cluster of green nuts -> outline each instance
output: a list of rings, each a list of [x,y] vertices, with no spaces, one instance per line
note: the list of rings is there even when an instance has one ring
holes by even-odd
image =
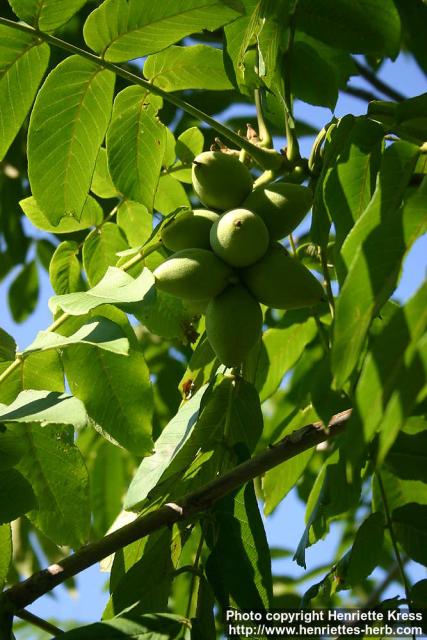
[[[312,191],[301,185],[279,182],[253,189],[253,178],[248,168],[233,155],[215,151],[202,152],[195,158],[192,171],[193,187],[202,204],[208,208],[184,211],[163,226],[161,237],[164,245],[174,253],[154,271],[157,287],[162,290],[185,300],[196,301],[200,312],[206,313],[206,331],[208,339],[219,360],[228,367],[236,367],[242,363],[261,335],[263,319],[260,303],[278,309],[289,309],[317,305],[323,298],[323,289],[312,273],[290,254],[278,241],[289,234],[300,223],[312,204]]]

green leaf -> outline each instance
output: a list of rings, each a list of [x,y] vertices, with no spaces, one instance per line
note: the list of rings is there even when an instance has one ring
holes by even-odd
[[[385,460],[385,464],[392,473],[404,480],[418,480],[427,483],[427,431],[423,431],[411,435],[401,432],[390,449]]]
[[[86,412],[81,402],[68,394],[62,394],[50,391],[42,391],[26,390],[21,392],[13,403],[9,405],[0,404],[0,422],[7,422],[30,423],[38,422],[43,426],[49,424],[68,424],[80,428],[84,427],[87,423],[87,417]]]
[[[343,135],[337,155],[329,170],[326,174],[321,187],[324,204],[329,216],[335,227],[336,233],[334,249],[337,261],[338,273],[341,283],[344,279],[345,270],[340,263],[341,258],[339,251],[347,236],[370,202],[375,186],[375,180],[379,165],[383,133],[382,127],[366,118],[358,118],[353,120],[347,130],[343,129]]]
[[[296,12],[296,28],[326,43],[353,53],[362,53],[395,58],[398,52],[400,44],[400,22],[399,15],[392,0],[359,0],[355,3],[351,0],[300,0],[297,5]]]
[[[127,637],[136,640],[178,640],[183,631],[184,625],[184,620],[182,617],[170,614],[159,614],[155,613],[139,616],[136,620],[126,617],[118,617],[108,621],[95,623],[84,627],[80,627],[62,634],[62,637],[66,640],[122,640]]]
[[[153,398],[148,369],[143,354],[132,348],[126,358],[111,352],[85,345],[68,347],[63,355],[63,359],[66,376],[73,394],[83,402],[90,417],[110,440],[141,456],[151,454],[153,450],[151,421],[153,410]]]
[[[411,600],[416,608],[422,608],[427,600],[427,578],[419,581],[412,586],[410,594],[411,594]]]
[[[181,183],[175,178],[175,174],[170,175],[162,175],[160,178],[155,196],[154,205],[155,209],[165,215],[167,215],[182,207],[190,208],[191,205],[184,188]]]
[[[17,346],[13,337],[8,334],[7,332],[0,328],[0,361],[5,360],[13,361],[15,359],[16,351]]]
[[[20,516],[27,513],[36,506],[36,500],[31,485],[17,469],[0,470],[0,525],[11,522]]]
[[[144,75],[150,82],[166,91],[176,91],[190,89],[196,89],[217,90],[221,91],[233,88],[225,72],[222,53],[220,49],[200,44],[192,46],[172,46],[167,49],[147,58],[144,65]]]
[[[124,233],[131,248],[140,247],[146,243],[152,234],[153,228],[153,218],[145,206],[139,203],[126,200],[119,205],[117,212],[117,224]]]
[[[47,389],[58,392],[64,391],[64,377],[61,363],[58,354],[52,351],[50,352],[38,353],[32,354],[23,360],[11,375],[4,381],[0,387],[0,402],[9,404],[16,398],[20,391],[25,389],[42,390]],[[12,362],[0,362],[0,372],[3,372]]]
[[[60,295],[78,291],[81,285],[81,269],[78,257],[80,249],[78,243],[74,241],[63,241],[56,249],[52,257],[49,267],[49,277],[53,288],[56,294]]]
[[[417,503],[427,505],[427,494],[425,484],[419,481],[403,480],[394,475],[385,468],[381,470],[381,478],[390,512],[409,503]],[[373,480],[373,508],[377,511],[383,511],[382,497],[379,489],[376,475]]]
[[[172,529],[164,528],[150,535],[144,548],[142,558],[135,563],[121,578],[115,586],[110,599],[103,614],[103,619],[109,619],[132,606],[132,613],[141,614],[153,611],[166,609],[172,584],[174,567],[171,555]],[[157,577],[151,580],[140,580],[143,575]]]
[[[144,56],[161,50],[189,35],[206,29],[212,31],[239,17],[239,11],[227,4],[218,0],[182,0],[178,5],[172,0],[166,0],[154,6],[150,0],[105,0],[101,6],[90,14],[84,27],[84,35],[87,45],[106,59],[113,62],[120,62]],[[233,3],[234,7],[240,3]]]
[[[115,223],[108,222],[103,225],[101,229],[94,229],[87,237],[84,243],[82,252],[83,264],[90,286],[93,287],[101,281],[107,272],[110,266],[115,266],[119,259],[118,254],[128,249],[127,243],[119,227]]]
[[[220,604],[223,609],[231,606],[241,609],[264,609],[269,608],[272,596],[271,562],[268,545],[253,486],[249,483],[223,499],[213,507],[211,514],[214,527],[211,538],[207,540],[211,553],[206,564],[207,577]]]
[[[16,467],[31,485],[36,496],[37,507],[27,515],[33,523],[48,537],[60,545],[70,545],[76,548],[88,540],[90,521],[88,474],[83,458],[79,450],[73,443],[73,430],[56,425],[41,428],[41,424],[19,425],[14,427],[27,446],[26,451]]]
[[[349,585],[354,586],[359,584],[369,576],[378,564],[384,541],[384,518],[382,513],[373,513],[365,519],[357,530],[353,545],[349,553],[344,578]]]
[[[13,281],[10,286],[8,294],[9,307],[13,318],[16,323],[23,323],[34,310],[37,304],[39,296],[39,282],[37,266],[34,260],[24,266]]]
[[[28,34],[0,25],[0,160],[2,160],[22,125],[29,111],[42,78],[46,70],[49,58],[49,48],[46,43],[42,43],[37,39]]]
[[[191,127],[180,134],[176,142],[176,146],[175,148],[176,154],[180,161],[175,164],[173,168],[173,176],[182,182],[190,184],[192,183],[191,171],[194,158],[203,151],[204,143],[204,137],[202,131],[196,127]]]
[[[261,403],[273,395],[281,383],[285,374],[289,372],[300,357],[309,343],[313,340],[317,332],[315,321],[304,311],[287,311],[277,327],[268,329],[262,336],[262,344],[258,362],[255,385],[260,395]]]
[[[405,142],[398,142],[385,151],[373,198],[342,246],[342,257],[348,269],[348,273],[337,302],[331,361],[336,389],[342,387],[356,366],[372,319],[390,296],[396,286],[402,260],[414,241],[426,229],[425,208],[420,204],[418,191],[414,202],[410,197],[405,205],[401,206],[402,196],[413,170],[418,154],[418,148]],[[425,203],[427,184],[421,185],[421,200]]]
[[[12,538],[10,524],[0,525],[0,547],[1,551],[0,558],[0,590],[3,590],[4,585],[5,585],[10,565],[12,558]]]
[[[295,96],[310,104],[328,107],[333,110],[338,98],[338,84],[334,69],[326,60],[321,57],[314,47],[305,42],[295,42],[292,54],[292,89]]]
[[[59,308],[71,315],[84,315],[98,306],[105,304],[125,305],[138,302],[142,303],[145,297],[152,292],[154,285],[154,279],[151,272],[146,269],[135,279],[120,269],[109,267],[107,272],[100,282],[93,288],[85,292],[80,292],[68,294],[60,296],[53,296],[49,302],[50,308],[54,314]]]
[[[71,233],[89,228],[89,227],[99,225],[102,221],[103,217],[103,213],[102,209],[95,199],[89,196],[86,201],[79,221],[71,217],[62,218],[57,226],[52,225],[33,197],[30,197],[20,201],[20,205],[25,214],[32,224],[38,229],[56,234]]]
[[[50,74],[38,94],[30,121],[28,140],[28,168],[31,187],[35,199],[52,225],[57,225],[63,217],[73,217],[80,220],[90,187],[98,152],[106,131],[110,116],[115,77],[113,73],[77,56],[70,56],[59,64]]]
[[[278,505],[295,485],[304,472],[313,455],[313,450],[309,449],[290,459],[267,472],[264,476],[262,484],[265,501],[264,511],[265,515],[271,514]]]
[[[427,54],[425,46],[423,34],[427,28],[427,7],[422,0],[416,0],[410,3],[405,0],[394,0],[399,12],[404,32],[403,37],[405,43],[410,49],[422,70],[427,74]]]
[[[159,99],[153,96],[146,90],[136,86],[131,86],[122,91],[115,99],[113,117],[107,135],[107,145],[108,163],[111,177],[116,188],[126,198],[145,205],[149,211],[152,211],[164,155],[166,142],[165,128],[156,116],[159,105]]]
[[[67,22],[88,0],[8,0],[14,11],[19,18],[44,32],[51,32]]]
[[[108,167],[107,150],[102,146],[99,151],[91,184],[91,191],[99,197],[105,199],[116,198],[120,195],[113,183]]]
[[[90,477],[91,501],[93,520],[93,527],[97,538],[103,537],[113,523],[115,519],[122,509],[122,502],[126,487],[125,461],[122,450],[106,441],[102,441],[96,450],[96,455]]]
[[[0,469],[7,469],[15,466],[22,456],[25,449],[25,445],[20,439],[16,437],[15,433],[6,427],[2,426],[0,430]]]
[[[158,483],[175,458],[183,448],[190,437],[197,422],[202,400],[207,388],[206,384],[188,401],[184,403],[177,413],[166,426],[155,443],[154,454],[143,459],[129,487],[125,500],[125,509],[134,510],[143,502],[150,492]]]
[[[77,331],[68,337],[63,336],[57,333],[49,331],[42,331],[38,333],[36,338],[30,346],[25,349],[23,353],[27,354],[38,351],[44,351],[52,349],[64,349],[71,345],[82,344],[90,345],[114,353],[125,356],[129,354],[129,342],[122,330],[118,325],[105,318],[94,318],[87,322]]]
[[[193,314],[181,299],[161,291],[156,291],[156,295],[151,304],[145,304],[140,307],[133,310],[135,316],[150,332],[167,339],[172,339],[177,338],[184,342],[194,342],[197,335],[192,324],[192,320]]]
[[[426,365],[423,364],[419,348],[426,342],[424,337],[427,326],[427,285],[424,285],[406,305],[396,310],[377,337],[372,341],[372,345],[365,361],[355,393],[355,406],[345,434],[345,448],[353,461],[358,460],[367,444],[372,440],[378,430],[380,430],[380,458],[383,459],[412,410],[419,392],[426,383]]]
[[[392,512],[392,523],[397,539],[411,559],[424,565],[427,566],[427,506],[414,503],[410,503],[396,509]]]

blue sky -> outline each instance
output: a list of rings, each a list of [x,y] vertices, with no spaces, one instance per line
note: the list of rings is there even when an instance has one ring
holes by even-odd
[[[107,575],[99,573],[98,567],[92,567],[78,577],[78,595],[72,597],[61,586],[54,591],[54,597],[46,596],[28,608],[41,617],[63,620],[94,621],[100,617],[107,598],[104,588]],[[14,336],[21,349],[31,342],[37,332],[50,324],[51,318],[47,305],[48,298],[52,293],[46,274],[42,275],[40,300],[36,311],[26,323],[16,326],[10,316],[7,303],[7,288],[14,274],[0,284],[1,327]],[[295,549],[304,528],[304,511],[303,506],[292,492],[273,515],[266,519],[265,524],[268,538],[271,545]],[[409,97],[426,91],[425,77],[411,59],[401,55],[396,62],[386,62],[381,70],[381,77],[394,87]],[[427,269],[427,236],[418,240],[406,259],[396,297],[402,301],[406,300],[419,286],[425,278]],[[309,549],[307,555],[309,568],[325,562],[333,553],[337,538],[337,531],[333,529],[331,535],[324,541]],[[331,112],[327,109],[309,106],[303,103],[295,104],[296,116],[319,127],[319,128],[331,119]],[[346,95],[341,95],[334,114],[339,117],[347,113],[362,114],[366,112],[366,103]],[[276,562],[275,568],[281,573],[300,575],[303,571],[288,559]],[[425,571],[419,566],[411,568],[411,575],[417,579],[425,577]],[[308,154],[312,141],[306,137],[301,144],[302,153]],[[390,596],[400,592],[394,584],[389,591]],[[364,86],[364,82],[358,79],[352,83],[359,86]]]

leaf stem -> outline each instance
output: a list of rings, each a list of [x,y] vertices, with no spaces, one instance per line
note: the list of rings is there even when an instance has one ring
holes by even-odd
[[[398,91],[391,87],[385,82],[380,79],[376,74],[367,67],[366,67],[353,58],[353,62],[358,70],[359,74],[364,78],[374,87],[382,93],[390,98],[395,101],[400,102],[404,101],[406,99],[405,96]]]
[[[404,570],[404,565],[398,546],[393,526],[388,502],[387,497],[380,473],[379,471],[376,471],[377,479],[383,505],[386,523],[386,528],[388,529],[392,544],[402,583],[405,591],[406,598],[410,603],[410,585]]]
[[[165,91],[141,77],[88,51],[56,37],[24,24],[0,17],[0,23],[11,28],[36,36],[42,40],[71,53],[82,57],[112,72],[131,83],[140,86],[207,124],[232,143],[239,147],[246,149],[255,161],[264,169],[277,169],[284,163],[283,157],[275,150],[258,147],[236,133],[231,129],[212,118],[207,114],[180,98],[176,95]]]
[[[289,33],[287,47],[283,55],[284,71],[284,94],[285,116],[285,123],[287,143],[286,156],[290,163],[293,164],[300,158],[300,154],[293,113],[293,100],[291,88],[292,53],[295,34],[295,13],[298,0],[294,0],[292,10],[289,16]]]
[[[203,530],[202,529],[200,538],[196,552],[195,558],[193,566],[193,571],[191,579],[188,604],[185,616],[189,620],[192,616],[192,612],[194,609],[194,601],[196,590],[196,583],[200,582],[200,578],[199,565],[200,559],[204,544],[205,539]]]
[[[329,277],[329,272],[327,256],[327,252],[325,248],[321,245],[320,251],[320,255],[324,280],[326,288],[330,310],[333,319],[335,315],[335,303],[330,276]]]
[[[16,612],[15,616],[26,622],[27,622],[52,635],[56,636],[64,634],[65,632],[59,628],[47,621],[43,619],[24,609]]]
[[[259,138],[262,146],[264,147],[271,148],[272,146],[272,137],[266,123],[264,116],[262,104],[262,90],[258,88],[254,90],[254,96],[257,115],[258,129]]]

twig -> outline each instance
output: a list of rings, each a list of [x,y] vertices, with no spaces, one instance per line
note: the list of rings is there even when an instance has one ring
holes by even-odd
[[[84,58],[100,66],[113,72],[133,84],[141,86],[150,92],[161,97],[175,106],[207,124],[228,140],[239,147],[245,148],[258,164],[265,169],[276,169],[283,165],[285,160],[280,154],[273,150],[255,146],[250,141],[236,133],[228,127],[218,122],[207,114],[180,98],[176,94],[167,92],[137,75],[90,52],[56,37],[22,23],[0,17],[0,23],[6,26],[34,36],[57,47]]]
[[[405,96],[398,91],[391,87],[385,82],[383,81],[374,73],[367,67],[366,67],[356,60],[354,58],[353,61],[358,70],[360,75],[366,79],[370,84],[382,93],[392,99],[398,102],[402,102],[406,99]]]
[[[188,520],[209,508],[217,501],[256,477],[307,450],[342,433],[351,415],[350,409],[333,416],[327,431],[321,423],[312,423],[288,435],[279,442],[251,459],[239,465],[181,499],[179,504],[167,504],[154,511],[111,533],[99,541],[84,546],[73,554],[47,569],[36,573],[26,580],[13,586],[1,595],[5,602],[5,608],[18,611],[27,606],[60,584],[122,548],[165,526],[170,526],[179,521]]]
[[[272,146],[272,137],[269,130],[264,117],[262,102],[262,93],[261,89],[254,89],[254,96],[257,115],[258,131],[260,142],[264,147],[271,148]]]
[[[335,303],[330,276],[329,275],[329,269],[327,255],[327,249],[321,245],[320,250],[320,255],[324,280],[326,288],[330,310],[332,318],[334,318],[335,312]]]
[[[359,87],[347,86],[342,90],[342,92],[368,102],[375,101],[381,99],[377,95],[367,90]]]
[[[22,620],[29,623],[50,634],[57,636],[65,633],[64,631],[47,621],[41,618],[26,610],[19,610],[15,615]]]
[[[292,55],[295,32],[295,13],[298,0],[294,0],[292,9],[289,15],[289,23],[288,27],[289,33],[287,46],[283,55],[284,71],[284,94],[285,116],[285,122],[287,143],[286,156],[289,162],[293,163],[300,158],[298,139],[296,135],[295,124],[293,113],[293,102],[291,86]]]

